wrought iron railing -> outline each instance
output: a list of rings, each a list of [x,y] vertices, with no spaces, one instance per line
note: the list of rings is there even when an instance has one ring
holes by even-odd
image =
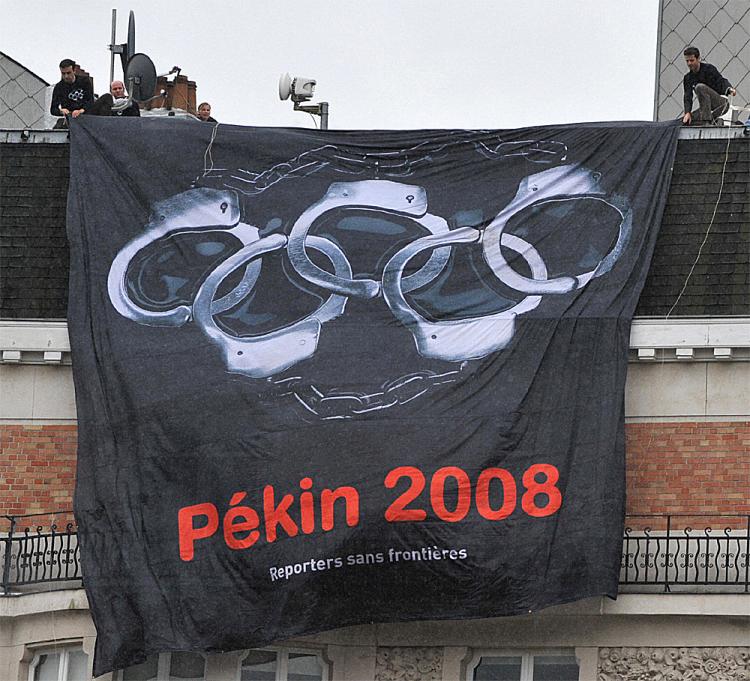
[[[664,516],[648,515],[634,515],[626,517],[620,578],[620,585],[629,591],[658,590],[666,592],[750,592],[750,516],[680,515],[680,514]]]
[[[7,526],[0,529],[4,534],[0,536],[0,564],[2,568],[1,595],[8,595],[15,592],[20,587],[44,583],[76,582],[80,584],[81,577],[77,529],[68,510],[60,513],[43,513],[20,516],[0,516]]]
[[[677,592],[750,593],[750,516],[670,515],[631,515],[626,518],[619,585],[628,592]],[[0,561],[1,574],[0,595],[18,593],[26,587],[42,583],[60,584],[66,582],[80,585],[82,578],[76,526],[69,511],[54,514],[48,513],[23,516],[0,516],[7,526],[0,528]]]

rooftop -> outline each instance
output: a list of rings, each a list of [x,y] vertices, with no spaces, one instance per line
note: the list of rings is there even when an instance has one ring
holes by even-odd
[[[640,318],[738,317],[750,315],[750,137],[743,136],[743,128],[704,128],[681,130],[671,187],[651,267],[635,314]],[[67,311],[68,250],[65,221],[68,180],[69,145],[66,131],[36,130],[28,131],[0,131],[0,262],[0,320],[65,320]]]

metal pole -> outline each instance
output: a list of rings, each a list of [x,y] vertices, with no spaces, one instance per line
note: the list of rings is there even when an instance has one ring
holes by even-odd
[[[328,130],[329,114],[329,106],[328,102],[321,102],[319,105],[320,109],[321,123],[321,130]]]
[[[669,580],[669,571],[670,567],[669,563],[671,531],[671,515],[667,515],[666,545],[665,569],[664,584],[664,589],[665,593],[671,591]],[[677,563],[677,557],[678,551],[675,551],[675,568]]]
[[[112,26],[111,37],[110,50],[111,54],[110,61],[110,72],[109,83],[107,89],[109,92],[109,84],[111,84],[114,79],[114,67],[115,53],[114,51],[116,35],[116,14],[117,10],[113,8],[112,11]]]
[[[9,591],[10,575],[12,544],[16,520],[14,516],[6,516],[4,517],[10,521],[10,527],[8,537],[4,540],[6,543],[6,548],[4,556],[4,560],[2,578],[2,585],[4,594],[8,595]]]

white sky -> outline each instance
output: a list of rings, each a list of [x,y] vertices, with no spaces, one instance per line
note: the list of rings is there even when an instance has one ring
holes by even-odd
[[[97,94],[108,90],[112,7],[118,11],[117,43],[125,42],[129,9],[136,12],[136,51],[150,55],[159,73],[179,64],[183,74],[196,81],[198,101],[210,100],[216,120],[236,124],[313,127],[312,118],[278,99],[278,77],[283,72],[317,79],[316,101],[330,102],[330,127],[343,129],[446,128],[505,128],[595,120],[653,120],[655,58],[659,0],[353,0],[323,0],[319,2],[280,0],[133,0],[125,4],[110,0],[74,0],[58,4],[43,0],[0,0],[0,50],[53,84],[59,79],[58,61],[72,57],[93,75]],[[123,77],[117,56],[115,78]]]

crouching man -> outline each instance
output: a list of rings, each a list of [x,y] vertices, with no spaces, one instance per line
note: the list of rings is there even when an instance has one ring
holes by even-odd
[[[736,91],[721,74],[716,67],[708,63],[700,61],[700,53],[697,47],[686,47],[683,54],[689,71],[683,78],[684,96],[684,114],[681,122],[686,125],[711,125],[715,123],[716,119],[725,113],[729,106],[728,101],[720,95],[735,95]],[[698,109],[691,112],[693,97],[694,93],[698,102]]]

